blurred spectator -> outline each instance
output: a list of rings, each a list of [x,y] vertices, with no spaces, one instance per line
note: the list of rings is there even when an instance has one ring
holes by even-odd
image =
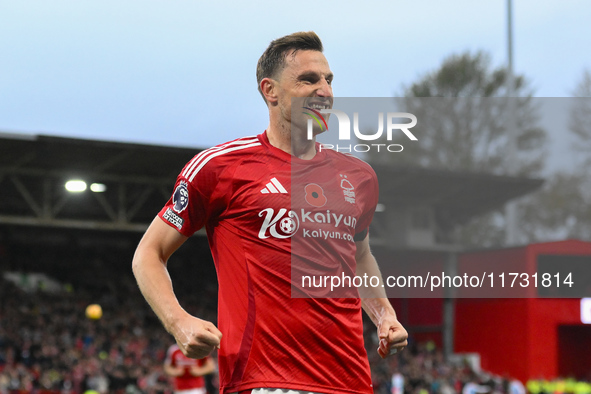
[[[83,247],[18,247],[13,245],[5,250],[1,260],[0,269],[20,270],[24,273],[43,273],[63,284],[64,292],[46,293],[43,286],[35,292],[29,294],[13,283],[0,279],[0,393],[76,394],[83,393],[122,393],[172,394],[173,388],[163,367],[169,345],[173,339],[163,328],[139,292],[131,272],[131,253],[107,248],[88,250]],[[383,360],[377,355],[378,340],[375,327],[368,319],[363,330],[371,367],[374,392],[381,394],[526,394],[521,382],[488,374],[477,374],[467,365],[455,365],[445,362],[442,352],[432,343],[412,343],[399,355]],[[176,255],[169,268],[178,298],[188,312],[216,323],[217,293],[213,263],[206,261],[195,264],[194,256],[204,252],[191,251],[187,256]],[[591,386],[588,382],[567,380],[530,380],[526,386],[530,394],[591,394]],[[85,307],[92,303],[101,304],[104,315],[100,320],[89,320],[84,316]],[[207,394],[218,394],[217,378],[215,374],[206,376]]]
[[[203,359],[196,360],[186,357],[176,344],[171,346],[168,350],[164,365],[164,370],[166,374],[172,377],[175,394],[206,394],[207,391],[204,376],[215,372],[215,365],[213,359],[209,356]]]

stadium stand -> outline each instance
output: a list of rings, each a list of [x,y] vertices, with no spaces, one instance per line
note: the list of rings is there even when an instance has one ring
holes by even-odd
[[[173,340],[164,330],[137,289],[131,270],[132,255],[144,229],[169,196],[178,170],[199,150],[40,136],[0,135],[0,189],[2,200],[0,208],[0,393],[76,394],[83,393],[171,393],[171,385],[161,369],[166,350]],[[428,244],[416,244],[411,236],[398,249],[423,249],[430,253],[444,253],[447,240],[443,236],[452,224],[502,205],[506,201],[534,190],[542,184],[540,180],[408,169],[376,168],[383,179],[397,179],[382,190],[385,206],[394,207],[429,203],[434,225],[427,235]],[[412,343],[399,355],[384,361],[376,354],[377,340],[374,326],[367,320],[365,327],[365,340],[371,366],[375,393],[384,394],[472,394],[479,391],[502,394],[523,394],[511,389],[510,379],[476,371],[467,364],[445,362],[443,352],[432,343]],[[216,323],[217,288],[215,272],[205,236],[196,236],[172,257],[169,268],[178,298],[187,311]],[[587,381],[566,384],[534,380],[527,385],[532,394],[557,393],[590,394]],[[64,191],[64,183],[74,176],[83,176],[90,182],[106,184],[107,192],[73,196]],[[376,245],[392,245],[388,216],[382,212],[376,214],[373,240]],[[103,318],[90,321],[84,314],[86,306],[93,303],[102,305]],[[52,292],[48,282],[34,281],[35,274],[43,274],[59,284],[59,291]],[[434,192],[443,185],[452,191],[433,203]],[[209,394],[216,394],[216,377],[209,376]]]
[[[0,253],[2,272],[19,272],[21,280],[17,283],[3,279],[0,283],[0,393],[83,393],[92,390],[101,393],[171,393],[171,385],[162,370],[162,363],[173,338],[165,332],[139,293],[130,269],[133,248],[129,247],[137,242],[139,235],[132,233],[62,230],[57,238],[51,229],[27,227],[2,227]],[[401,355],[384,361],[376,354],[377,338],[372,322],[366,321],[365,339],[372,369],[375,393],[418,394],[444,394],[465,393],[469,382],[487,392],[501,394],[520,394],[510,391],[509,378],[474,371],[467,364],[453,365],[444,361],[443,353],[432,343],[412,343]],[[193,313],[216,322],[217,288],[213,264],[205,242],[191,242],[174,256],[169,265],[176,291],[183,306]],[[22,290],[32,273],[43,273],[62,284],[61,291],[49,292],[41,284],[33,291]],[[85,307],[93,302],[103,306],[104,316],[99,320],[90,320],[84,316]],[[586,394],[589,385],[564,384],[562,392]],[[392,376],[398,372],[404,377],[402,391],[398,393],[392,385]],[[209,378],[210,394],[217,393],[215,376]],[[533,394],[547,393],[548,382],[534,387],[542,387]],[[552,393],[558,393],[554,383]]]

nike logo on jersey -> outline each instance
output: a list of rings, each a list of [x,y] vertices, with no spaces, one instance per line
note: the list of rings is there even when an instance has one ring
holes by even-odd
[[[270,194],[268,193],[275,194],[279,193],[283,194],[287,194],[288,192],[278,180],[274,177],[275,178],[272,178],[270,182],[266,184],[266,187],[262,188],[260,192],[263,194]]]

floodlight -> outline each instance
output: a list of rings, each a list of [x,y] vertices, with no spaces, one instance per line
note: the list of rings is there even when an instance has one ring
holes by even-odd
[[[70,180],[66,182],[65,187],[67,191],[73,193],[77,193],[85,191],[87,189],[87,185],[85,181],[81,180]]]
[[[93,183],[90,185],[90,189],[92,192],[99,193],[105,192],[107,189],[106,185],[101,183]]]

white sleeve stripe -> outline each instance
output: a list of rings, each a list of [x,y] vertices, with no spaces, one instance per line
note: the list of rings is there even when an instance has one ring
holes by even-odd
[[[205,150],[200,153],[193,158],[190,163],[185,169],[182,174],[182,176],[187,177],[192,171],[194,167],[198,164],[199,160],[210,153],[219,151],[220,150],[233,145],[247,144],[253,142],[258,141],[258,138],[254,137],[245,137],[245,138],[238,140],[233,141],[225,144],[213,147]]]
[[[210,152],[219,150],[222,147],[214,147],[205,150],[196,155],[190,162],[189,164],[182,173],[182,176],[186,177],[189,171],[190,172],[191,171],[195,164],[201,157],[206,155]]]
[[[253,147],[262,145],[259,141],[247,145],[237,146],[217,151],[208,156],[203,158],[203,159],[199,165],[191,174],[189,178],[188,177],[189,182],[192,182],[197,173],[203,168],[208,161],[220,155],[234,151]]]
[[[218,150],[224,149],[230,146],[246,144],[258,141],[258,139],[255,135],[255,137],[247,137],[224,144],[207,149],[201,152],[193,158],[182,173],[182,176],[187,177],[191,173],[193,169],[198,163],[201,159],[210,153],[220,151]]]

